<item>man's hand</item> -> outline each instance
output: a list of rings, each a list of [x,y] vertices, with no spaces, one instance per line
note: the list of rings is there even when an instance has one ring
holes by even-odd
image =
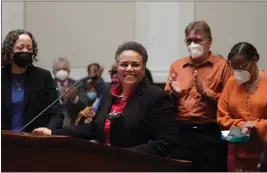
[[[66,94],[63,98],[66,99],[70,99],[68,100],[74,101],[76,99],[77,95],[77,91],[73,88],[71,88]],[[65,88],[67,89],[63,92],[65,92],[70,88]]]
[[[177,75],[173,74],[169,77],[169,85],[172,91],[173,91],[179,95],[182,95],[180,94],[184,92],[184,91],[181,87],[181,86],[179,81],[177,81],[176,76]]]
[[[195,70],[194,73],[194,83],[196,87],[197,92],[202,95],[206,95],[206,93],[202,83],[199,78],[198,73],[197,75],[197,70]]]
[[[32,133],[42,135],[46,135],[51,136],[52,135],[52,131],[50,129],[43,127],[39,127],[41,128],[34,129]]]

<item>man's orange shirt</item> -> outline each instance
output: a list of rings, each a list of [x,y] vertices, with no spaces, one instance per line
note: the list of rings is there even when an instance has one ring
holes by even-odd
[[[212,122],[216,122],[217,106],[217,102],[219,98],[225,84],[228,79],[232,74],[232,71],[229,66],[226,60],[220,57],[212,55],[212,53],[209,54],[208,60],[204,63],[198,66],[194,65],[190,57],[183,58],[176,61],[172,64],[170,69],[169,76],[175,75],[178,82],[180,82],[181,88],[185,90],[185,93],[183,94],[177,99],[178,113],[176,117],[177,120],[186,120],[192,122],[199,123]],[[203,98],[200,93],[197,92],[196,87],[194,83],[194,78],[193,74],[196,69],[199,78],[206,92],[207,97]],[[171,92],[171,90],[168,81],[165,87],[165,91]]]

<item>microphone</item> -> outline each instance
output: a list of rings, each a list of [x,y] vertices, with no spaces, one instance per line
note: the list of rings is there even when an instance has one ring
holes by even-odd
[[[77,82],[70,87],[69,88],[68,90],[59,97],[53,102],[42,111],[35,117],[29,122],[20,129],[20,133],[22,131],[27,127],[35,120],[39,117],[47,110],[52,106],[64,96],[70,91],[70,89],[74,88],[75,86],[79,84],[79,82]]]
[[[79,80],[79,84],[76,88],[78,89],[83,87],[87,87],[85,86],[94,80],[97,80],[99,78],[96,76],[92,77],[86,76],[88,77],[85,77]]]

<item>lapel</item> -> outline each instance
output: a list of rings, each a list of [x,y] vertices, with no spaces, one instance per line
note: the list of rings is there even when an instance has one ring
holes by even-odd
[[[56,79],[53,80],[53,81],[57,91],[58,95],[60,95],[60,89]]]
[[[3,97],[3,100],[6,105],[7,109],[8,112],[6,113],[4,111],[4,114],[7,114],[9,116],[10,116],[12,115],[12,111],[11,90],[12,77],[11,76],[10,69],[9,67],[5,67],[5,69],[1,72],[3,72],[2,77],[3,75],[2,82],[2,89],[1,89]],[[3,113],[2,116],[4,116]]]
[[[102,140],[104,140],[104,123],[105,125],[106,116],[109,112],[111,108],[113,102],[113,98],[109,91],[108,93],[104,94],[107,96],[105,97],[103,97],[102,100],[101,107],[99,107],[99,112],[96,118],[95,122],[97,125],[99,129],[98,128],[100,135],[101,133],[100,138],[103,138]],[[123,111],[123,114],[125,121],[130,114],[132,110],[136,108],[135,105],[139,103],[140,99],[140,97],[139,96],[143,94],[145,90],[147,85],[147,81],[145,80],[144,79],[132,94]]]
[[[106,119],[106,116],[109,112],[112,105],[113,99],[112,95],[109,92],[106,97],[102,97],[101,103],[102,101],[101,105],[102,105],[104,106],[99,109],[100,110],[99,115],[98,121],[101,123],[101,126],[104,126],[104,123]]]
[[[24,114],[23,114],[24,116],[24,120],[23,121],[25,125],[31,117],[31,116],[35,116],[33,115],[28,115],[26,111],[27,106],[30,98],[30,96],[34,90],[36,79],[35,80],[36,72],[34,71],[34,67],[28,67],[27,74],[25,80],[25,91],[23,101],[22,109]]]
[[[72,86],[72,85],[76,82],[71,79],[68,79],[67,86],[68,84],[68,88]]]
[[[145,92],[147,85],[147,81],[145,80],[143,80],[140,84],[135,90],[130,97],[130,98],[127,103],[124,109],[123,110],[123,116],[126,121],[129,116],[132,110],[136,108],[135,105],[138,104],[141,98],[140,95],[141,95]]]
[[[99,135],[98,137],[100,141],[103,141],[105,137],[104,130],[104,126],[106,118],[106,116],[109,112],[112,105],[113,100],[112,96],[109,92],[105,94],[106,96],[103,95],[102,97],[101,104],[98,110],[99,110],[99,111],[98,115],[96,115],[95,119],[96,117],[95,123],[97,127],[97,132]]]

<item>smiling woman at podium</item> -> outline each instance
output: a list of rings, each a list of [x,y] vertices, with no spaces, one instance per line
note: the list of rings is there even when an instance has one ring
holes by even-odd
[[[45,128],[38,128],[32,132],[45,135],[65,135],[90,140],[94,139],[96,142],[128,149],[139,152],[161,156],[166,156],[175,149],[177,131],[175,124],[175,118],[176,110],[169,95],[160,88],[149,84],[145,78],[145,69],[148,58],[146,49],[141,44],[131,41],[123,44],[116,51],[115,57],[117,64],[118,75],[121,81],[120,83],[112,87],[110,91],[106,93],[103,93],[103,98],[92,122],[87,124],[79,125],[75,127],[71,127],[58,130],[52,130]]]
[[[8,33],[2,45],[1,58],[1,74],[2,80],[1,93],[2,91],[1,100],[1,120],[2,130],[9,130],[30,132],[37,127],[44,126],[52,129],[61,128],[63,120],[63,115],[60,110],[59,104],[55,104],[40,117],[24,129],[23,126],[33,119],[43,110],[57,98],[56,89],[53,85],[53,80],[49,71],[33,66],[33,61],[37,61],[36,57],[38,52],[37,44],[33,36],[30,32],[23,30],[15,30]]]

